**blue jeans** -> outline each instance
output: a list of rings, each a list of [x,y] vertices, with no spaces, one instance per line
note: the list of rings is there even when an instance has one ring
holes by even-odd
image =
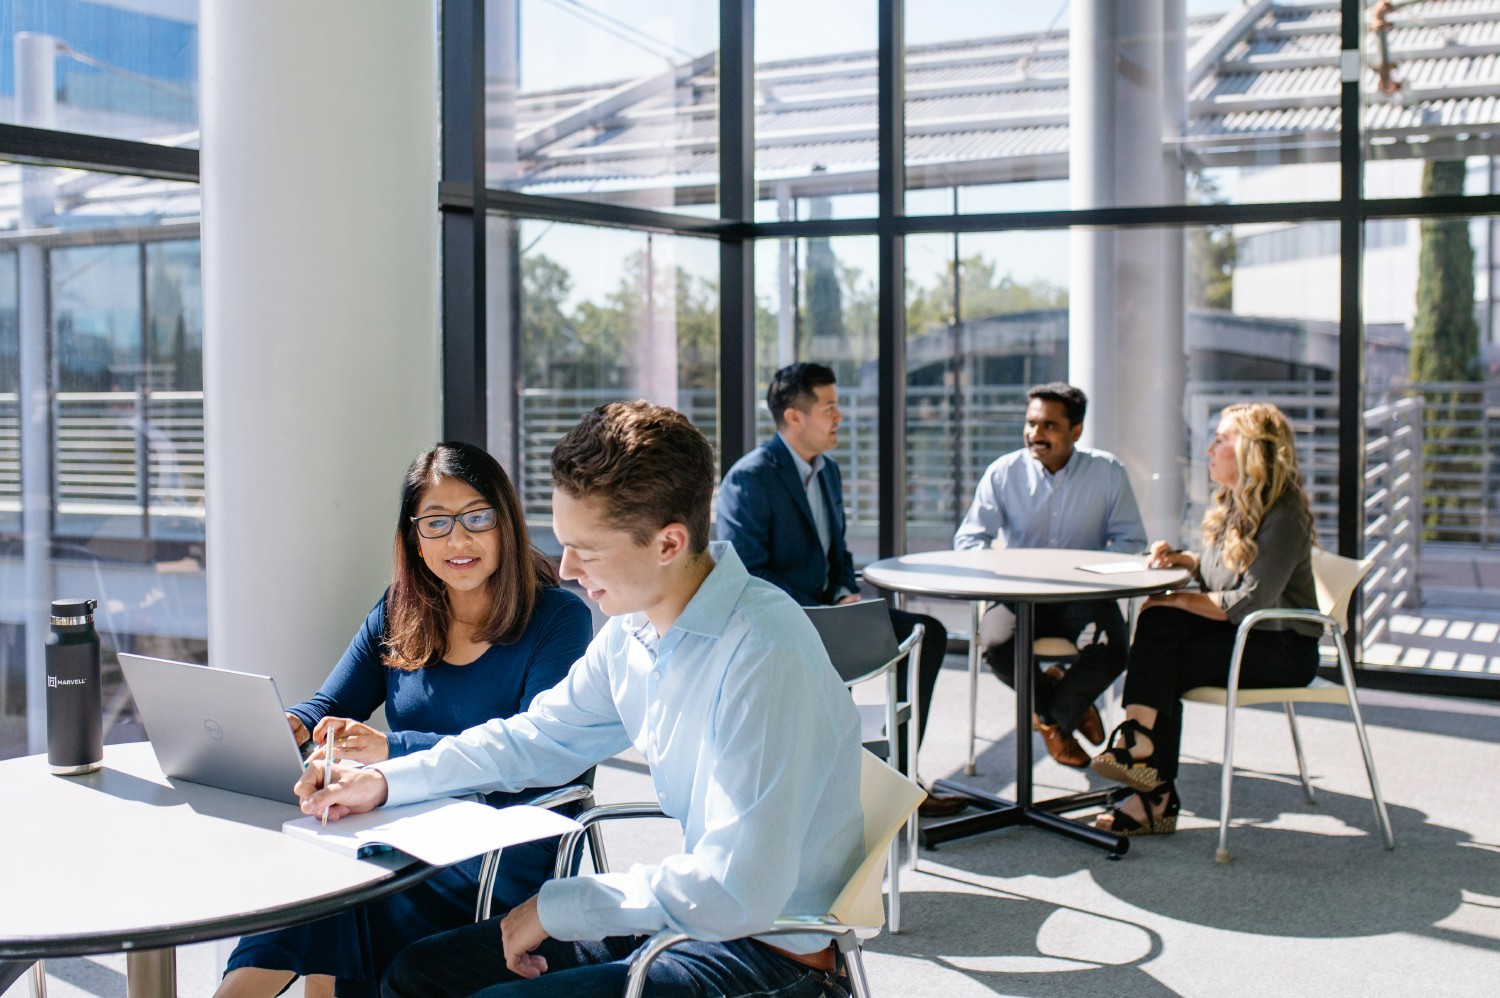
[[[536,979],[520,979],[506,968],[498,917],[436,935],[409,945],[397,956],[382,979],[382,998],[571,998],[618,998],[625,990],[628,957],[645,942],[645,937],[613,937],[598,941],[570,942],[548,939],[536,951],[547,959],[549,970]],[[649,970],[646,994],[663,998],[815,998],[848,995],[843,978],[804,966],[751,939],[722,942],[687,942],[661,955]]]

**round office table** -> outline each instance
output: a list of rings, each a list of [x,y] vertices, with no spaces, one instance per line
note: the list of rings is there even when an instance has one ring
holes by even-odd
[[[300,815],[295,806],[165,778],[148,743],[107,745],[103,769],[81,777],[52,776],[43,755],[0,761],[0,797],[6,805],[0,875],[8,901],[0,908],[0,960],[27,960],[126,951],[128,993],[132,997],[176,994],[174,946],[261,931],[321,917],[404,889],[429,877],[436,868],[396,853],[355,860],[281,833],[282,822]]]
[[[1058,833],[1121,855],[1128,851],[1129,839],[1064,817],[1065,812],[1105,805],[1119,798],[1120,790],[1097,791],[1040,801],[1033,800],[1031,719],[1035,708],[1032,657],[1035,604],[1098,599],[1115,599],[1148,595],[1183,585],[1191,576],[1184,570],[1136,570],[1116,574],[1085,570],[1082,566],[1141,564],[1141,557],[1072,549],[993,548],[976,550],[927,552],[880,560],[865,567],[863,577],[875,587],[904,595],[918,595],[972,601],[969,652],[969,749],[966,773],[975,774],[975,733],[980,652],[978,642],[983,603],[1008,603],[1015,609],[1016,799],[1012,801],[951,781],[936,781],[936,789],[968,797],[983,813],[925,825],[921,831],[922,844],[932,849],[940,843],[999,828],[1026,825]]]

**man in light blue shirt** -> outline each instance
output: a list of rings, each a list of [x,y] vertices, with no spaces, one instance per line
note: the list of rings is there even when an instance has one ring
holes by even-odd
[[[1075,446],[1082,432],[1088,401],[1081,390],[1059,382],[1030,389],[1024,429],[1025,448],[999,457],[980,478],[973,502],[954,537],[954,548],[1009,547],[1085,549],[1135,553],[1145,549],[1146,531],[1124,466],[1113,454]],[[1125,668],[1128,635],[1116,601],[1101,600],[1036,606],[1036,637],[1059,636],[1074,642],[1089,623],[1095,626],[1094,639],[1065,675],[1055,668],[1036,677],[1036,725],[1055,760],[1076,768],[1087,767],[1090,757],[1073,736],[1076,730],[1097,744],[1105,735],[1093,702]],[[1007,685],[1014,685],[1013,613],[1005,607],[996,607],[982,621],[980,640],[986,662]]]
[[[833,985],[833,953],[816,937],[777,937],[775,946],[749,938],[785,911],[826,911],[863,853],[858,713],[802,609],[775,586],[750,576],[729,544],[708,544],[713,455],[703,436],[676,411],[639,402],[605,405],[584,417],[552,454],[554,530],[563,547],[561,575],[578,582],[611,618],[561,684],[535,698],[527,712],[470,729],[427,750],[358,770],[342,770],[324,791],[315,772],[297,786],[308,814],[332,804],[332,816],[461,792],[554,784],[633,745],[646,758],[661,808],[683,826],[684,851],[655,865],[549,881],[537,896],[496,919],[428,938],[402,952],[384,978],[382,993],[391,996],[564,995],[619,992],[630,954],[653,932],[667,927],[703,940],[672,951],[650,972],[650,993],[820,995]]]

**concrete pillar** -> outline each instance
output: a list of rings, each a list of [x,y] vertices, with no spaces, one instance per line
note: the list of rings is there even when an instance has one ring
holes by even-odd
[[[1117,453],[1129,469],[1150,537],[1177,537],[1184,500],[1182,390],[1185,362],[1183,352],[1183,238],[1180,230],[1150,229],[1126,230],[1076,229],[1072,234],[1069,350],[1070,378],[1091,400],[1082,443]],[[1171,138],[1180,134],[1185,107],[1185,16],[1182,0],[1087,0],[1071,5],[1070,187],[1074,209],[1182,203],[1183,177]]]
[[[262,0],[257,3],[205,3],[200,26],[202,141],[205,429],[207,453],[207,576],[210,658],[215,666],[272,674],[288,703],[307,696],[325,677],[388,579],[401,476],[414,454],[435,440],[440,428],[438,294],[436,15],[432,0],[373,5],[361,0]]]
[[[52,468],[50,363],[46,250],[35,242],[21,241],[17,248],[17,301],[19,332],[19,399],[24,598],[23,611],[26,671],[28,752],[39,753],[46,750],[46,687],[45,640],[49,630],[50,602],[57,595],[51,557]],[[57,40],[52,36],[22,32],[14,38],[15,78],[19,123],[36,128],[51,128],[55,125]],[[55,172],[52,168],[22,165],[19,230],[29,233],[49,224],[55,211]]]

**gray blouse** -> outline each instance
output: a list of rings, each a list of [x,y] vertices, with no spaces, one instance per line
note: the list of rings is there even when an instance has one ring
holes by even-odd
[[[1255,536],[1258,547],[1254,560],[1243,573],[1237,573],[1223,563],[1222,545],[1207,546],[1202,554],[1197,574],[1205,592],[1211,595],[1224,611],[1230,622],[1237,625],[1252,611],[1274,608],[1317,609],[1317,603],[1311,568],[1311,535],[1305,513],[1291,495],[1283,495],[1266,513]],[[1290,630],[1310,636],[1320,636],[1323,627],[1312,622],[1271,620],[1259,626],[1268,630]]]

